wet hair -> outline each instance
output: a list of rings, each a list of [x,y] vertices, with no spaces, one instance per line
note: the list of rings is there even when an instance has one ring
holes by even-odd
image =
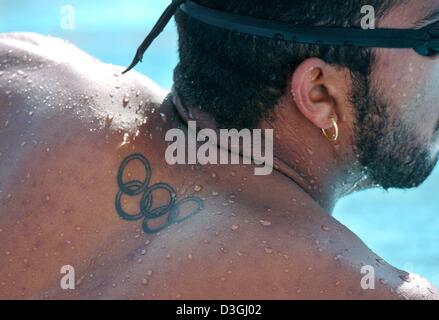
[[[223,30],[200,23],[180,12],[175,15],[179,34],[179,50],[180,60],[174,72],[174,84],[184,103],[198,108],[213,116],[220,128],[252,128],[257,127],[261,119],[268,115],[285,93],[292,73],[301,62],[310,57],[317,57],[330,64],[348,68],[351,72],[356,83],[364,87],[374,61],[373,50],[366,48],[286,43],[280,40],[270,40]],[[276,20],[294,24],[344,27],[359,26],[362,16],[361,11],[362,5],[373,5],[377,18],[384,15],[397,2],[402,2],[395,0],[336,0],[332,1],[302,0],[195,0],[200,4],[223,11],[260,18]]]

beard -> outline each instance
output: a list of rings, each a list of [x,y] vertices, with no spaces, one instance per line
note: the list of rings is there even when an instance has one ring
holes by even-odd
[[[356,112],[356,121],[354,137],[354,151],[362,168],[369,181],[375,186],[381,187],[387,190],[391,188],[406,189],[419,186],[430,176],[438,160],[438,154],[432,156],[428,142],[422,142],[415,127],[407,125],[403,120],[403,113],[398,113],[394,116],[390,115],[389,110],[397,110],[391,108],[391,104],[386,102],[384,95],[369,87],[368,80],[364,77],[355,76],[352,99]]]

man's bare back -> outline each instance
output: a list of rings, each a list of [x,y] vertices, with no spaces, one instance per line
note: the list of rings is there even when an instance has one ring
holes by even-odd
[[[271,176],[254,176],[252,166],[168,166],[164,158],[166,146],[164,136],[167,130],[184,124],[170,104],[160,105],[166,94],[148,79],[138,74],[120,76],[121,68],[103,64],[60,40],[29,34],[8,34],[0,36],[0,241],[0,298],[239,299],[439,299],[437,291],[431,284],[419,277],[393,268],[368,249],[357,237],[333,218],[287,177],[275,171]],[[135,154],[144,156],[151,166],[151,183],[165,183],[175,189],[179,198],[195,196],[203,201],[203,210],[185,221],[174,224],[154,235],[142,233],[141,221],[126,221],[120,218],[115,207],[115,198],[119,191],[116,180],[122,161]],[[60,287],[60,268],[65,265],[74,266],[76,273],[76,291],[63,291]],[[363,290],[361,284],[363,266],[374,266],[376,282],[374,290]],[[131,166],[125,174],[133,179],[141,180],[146,174],[142,166]],[[125,197],[122,201],[127,211],[136,212],[140,199]]]

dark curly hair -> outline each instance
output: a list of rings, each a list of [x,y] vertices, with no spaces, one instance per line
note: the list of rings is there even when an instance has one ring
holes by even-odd
[[[224,30],[199,23],[179,11],[176,18],[179,35],[179,48],[180,60],[174,72],[174,85],[185,103],[199,108],[207,112],[215,118],[221,128],[252,128],[257,127],[261,119],[267,115],[285,93],[291,74],[302,61],[310,57],[317,57],[331,64],[349,68],[358,84],[368,77],[374,59],[372,50],[365,48],[322,45],[295,44],[255,37]],[[374,6],[377,17],[383,16],[398,0],[335,0],[331,1],[297,0],[195,0],[200,4],[216,9],[237,14],[304,25],[335,26],[351,27],[359,25],[362,16],[361,7],[366,4]]]

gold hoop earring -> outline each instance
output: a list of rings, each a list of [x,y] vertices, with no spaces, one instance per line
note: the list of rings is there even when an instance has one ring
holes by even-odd
[[[339,130],[338,125],[335,119],[336,118],[331,118],[333,125],[335,131],[333,135],[331,136],[328,134],[326,129],[322,129],[322,131],[324,135],[329,141],[334,142],[338,140],[339,136]]]

